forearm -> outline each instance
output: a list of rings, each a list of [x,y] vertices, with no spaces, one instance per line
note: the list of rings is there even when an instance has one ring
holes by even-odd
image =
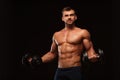
[[[96,53],[94,49],[91,49],[86,51],[89,58],[90,57],[91,57],[95,55]]]
[[[41,57],[43,63],[46,63],[52,61],[54,58],[55,60],[56,54],[55,53],[49,52],[47,53]]]

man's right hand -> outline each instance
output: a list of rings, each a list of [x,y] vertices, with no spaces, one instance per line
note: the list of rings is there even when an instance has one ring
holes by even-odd
[[[28,53],[26,54],[22,57],[22,64],[26,66],[30,66],[30,62],[32,61],[30,61],[32,59],[32,55]],[[29,59],[30,59],[30,60],[29,60]]]
[[[35,67],[39,66],[39,65],[43,64],[41,57],[39,55],[35,55],[28,53],[26,54],[22,57],[22,64],[26,66]]]

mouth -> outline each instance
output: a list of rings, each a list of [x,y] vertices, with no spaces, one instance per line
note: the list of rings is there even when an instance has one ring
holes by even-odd
[[[72,21],[72,19],[68,19],[68,21]]]
[[[66,21],[69,23],[70,23],[74,22],[71,20]]]
[[[68,22],[72,22],[72,20],[67,20]]]

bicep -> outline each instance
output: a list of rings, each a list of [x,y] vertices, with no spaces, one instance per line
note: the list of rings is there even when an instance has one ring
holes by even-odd
[[[84,39],[83,42],[84,46],[88,56],[90,57],[91,56],[95,53],[93,46],[92,41],[88,39]]]
[[[83,44],[85,48],[85,49],[87,52],[88,56],[92,56],[95,52],[93,46],[93,44],[90,38],[90,34],[88,33],[86,33],[83,39]]]
[[[93,45],[90,37],[90,33],[86,30],[84,30],[83,33],[83,44],[86,50],[90,50],[88,49],[92,48]]]
[[[83,39],[83,44],[86,50],[89,50],[93,45],[90,39]]]
[[[50,51],[52,53],[57,53],[58,52],[58,48],[56,43],[54,39],[55,38],[53,38]]]

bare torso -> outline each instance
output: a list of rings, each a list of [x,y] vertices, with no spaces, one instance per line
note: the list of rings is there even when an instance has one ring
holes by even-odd
[[[58,46],[58,57],[59,55],[58,60],[58,67],[60,68],[64,68],[77,66],[81,66],[81,62],[80,59],[81,61],[81,56],[83,49],[82,38],[83,40],[82,33],[82,29],[78,28],[75,28],[71,30],[66,30],[64,29],[56,33],[55,38],[55,40]]]

